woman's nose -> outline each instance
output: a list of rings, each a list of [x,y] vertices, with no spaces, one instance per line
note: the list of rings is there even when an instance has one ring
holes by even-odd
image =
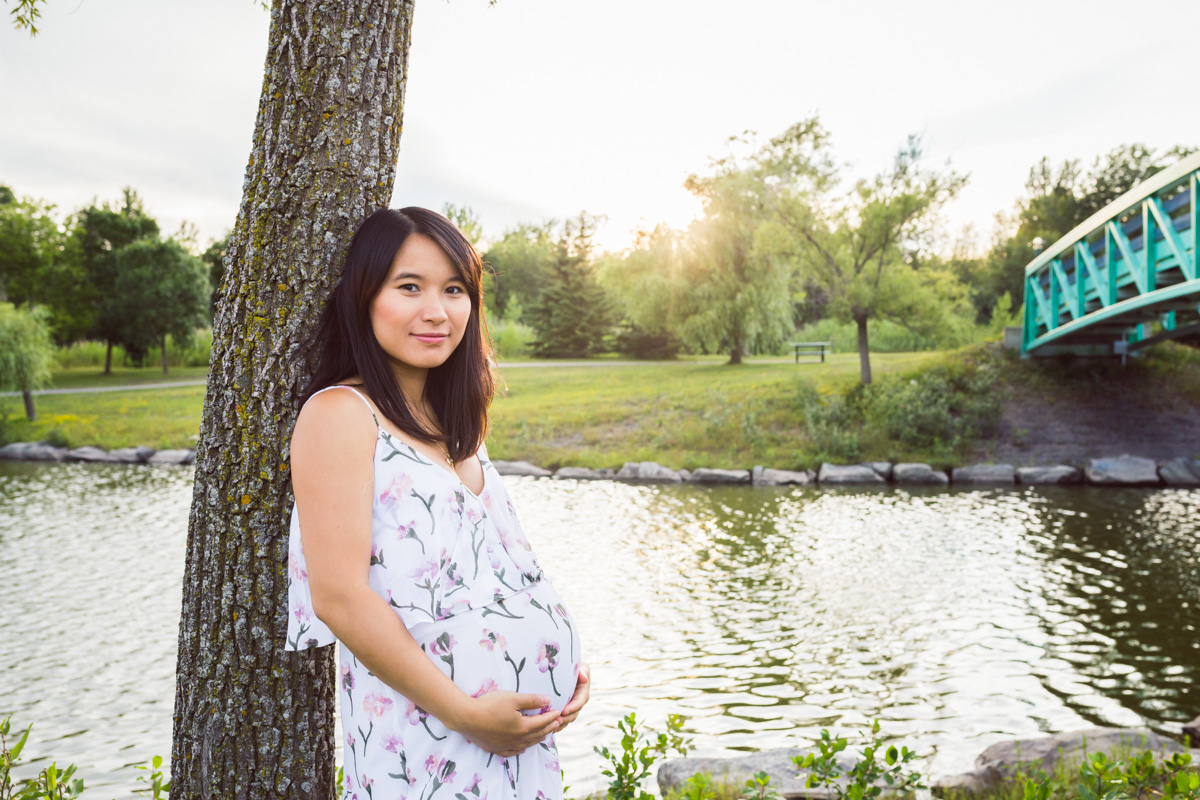
[[[429,294],[422,306],[422,319],[431,322],[441,322],[447,320],[447,315],[444,306],[439,296],[435,294]]]

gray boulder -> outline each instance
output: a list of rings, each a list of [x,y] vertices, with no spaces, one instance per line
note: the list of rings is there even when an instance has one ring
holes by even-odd
[[[861,484],[883,484],[887,482],[871,467],[861,464],[844,466],[822,463],[818,475],[818,483],[834,485]]]
[[[746,470],[737,470],[706,468],[698,468],[685,479],[690,484],[724,485],[735,484],[746,484],[751,482],[751,473]]]
[[[553,473],[549,470],[542,468],[525,461],[510,461],[492,460],[492,464],[501,476],[551,477]]]
[[[679,483],[683,480],[677,472],[654,462],[626,462],[614,476],[618,480],[637,483]]]
[[[597,480],[602,479],[606,477],[596,470],[580,467],[562,467],[554,473],[554,479],[593,480]]]
[[[932,469],[928,464],[920,463],[896,463],[893,469],[893,478],[896,483],[902,485],[921,485],[944,486],[949,485],[949,477],[944,471]]]
[[[65,460],[67,452],[66,448],[59,448],[44,442],[25,442],[21,443],[13,443],[0,448],[0,459],[31,461],[52,461],[57,462]]]
[[[194,451],[187,449],[170,449],[156,451],[146,462],[150,464],[161,465],[189,465],[194,463]]]
[[[1127,455],[1123,455],[1117,458],[1090,459],[1085,468],[1085,474],[1089,483],[1100,485],[1122,485],[1127,486],[1156,485],[1160,482],[1156,463],[1151,459]]]
[[[73,449],[67,453],[68,460],[86,462],[110,463],[118,461],[105,451],[99,448],[90,446],[84,446]]]
[[[757,486],[786,485],[809,485],[815,480],[815,474],[810,470],[796,471],[782,470],[755,466],[751,473],[752,483]]]
[[[1165,484],[1173,486],[1186,486],[1193,487],[1200,486],[1200,460],[1195,459],[1175,458],[1162,464],[1159,468],[1159,476]]]
[[[1018,468],[1016,472],[1018,481],[1022,484],[1029,485],[1057,485],[1078,484],[1083,481],[1083,471],[1076,467],[1064,465],[1054,465],[1052,466],[1039,466]]]
[[[1084,750],[1090,753],[1101,752],[1109,753],[1121,749],[1154,750],[1158,759],[1185,750],[1179,743],[1145,729],[1092,728],[1025,740],[1000,742],[987,747],[976,759],[974,771],[937,781],[931,787],[932,794],[941,798],[952,791],[979,792],[1015,777],[1021,765],[1031,765],[1051,775],[1060,763],[1070,768],[1081,761]]]
[[[678,474],[682,482],[688,482],[692,474],[690,470],[685,468],[678,470]]]
[[[889,462],[864,462],[864,465],[871,468],[885,480],[891,480],[893,473],[893,465]]]
[[[1013,485],[1015,480],[1015,471],[1013,466],[1008,464],[995,464],[993,465],[976,465],[953,468],[951,477],[954,484]]]
[[[770,777],[770,785],[788,799],[809,798],[813,800],[828,800],[836,796],[832,789],[820,788],[809,789],[804,786],[810,771],[796,769],[791,756],[804,756],[811,750],[807,748],[776,748],[733,758],[687,758],[668,760],[659,767],[657,779],[661,795],[666,796],[697,773],[709,773],[715,782],[724,782],[740,789],[748,778],[760,771],[766,771]],[[837,756],[837,761],[843,773],[853,767],[857,755],[844,752]],[[881,780],[878,784],[883,790],[883,796],[895,795]],[[849,783],[845,777],[835,782],[845,788]]]
[[[38,443],[32,442],[20,442],[16,443],[11,443],[0,448],[0,460],[24,460],[24,454],[32,448],[38,446]]]
[[[109,455],[115,460],[124,463],[145,463],[157,452],[151,448],[143,446],[136,447],[120,448],[109,451]]]

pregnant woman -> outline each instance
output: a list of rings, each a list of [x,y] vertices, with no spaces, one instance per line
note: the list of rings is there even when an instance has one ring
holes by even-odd
[[[483,446],[493,386],[482,314],[482,263],[472,246],[446,218],[425,209],[379,210],[362,223],[351,244],[344,273],[332,294],[317,336],[318,364],[293,432],[290,455],[295,503],[290,522],[288,650],[339,643],[339,694],[344,743],[345,800],[561,800],[563,787],[554,735],[577,717],[589,696],[590,672],[580,661],[580,640],[574,621],[535,558],[507,493]]]

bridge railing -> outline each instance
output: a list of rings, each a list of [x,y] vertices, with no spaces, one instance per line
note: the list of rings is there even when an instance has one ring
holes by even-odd
[[[1093,215],[1037,257],[1026,269],[1023,352],[1060,350],[1062,346],[1124,352],[1124,347],[1111,347],[1115,342],[1133,343],[1145,338],[1145,323],[1158,319],[1169,329],[1176,327],[1176,313],[1196,313],[1197,299],[1190,282],[1197,281],[1197,195],[1200,188],[1200,153],[1185,159],[1135,187]]]

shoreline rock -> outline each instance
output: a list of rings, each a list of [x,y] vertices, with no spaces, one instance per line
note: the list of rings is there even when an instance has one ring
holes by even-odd
[[[891,484],[906,486],[986,485],[1016,488],[1041,485],[1086,485],[1106,487],[1200,487],[1200,459],[1176,458],[1160,463],[1145,458],[1126,455],[1088,461],[1085,468],[1062,464],[1013,468],[1010,464],[981,464],[950,468],[949,473],[921,463],[866,462],[847,465],[822,463],[819,469],[784,470],[755,465],[752,470],[709,467],[678,471],[652,461],[626,463],[618,470],[607,468],[562,467],[553,471],[525,461],[492,460],[499,474],[507,476],[540,477],[579,481],[614,480],[637,484],[670,484],[751,486],[885,486]],[[193,465],[195,460],[195,449],[172,449],[159,451],[143,446],[119,448],[107,452],[95,446],[82,446],[70,450],[44,442],[14,442],[0,448],[0,460],[118,464]]]
[[[951,475],[951,481],[956,484],[995,485],[1011,485],[1015,483],[1016,477],[1014,467],[1009,464],[979,464],[970,466],[953,468]]]
[[[893,471],[894,482],[898,485],[915,485],[938,486],[944,487],[949,485],[950,479],[946,473],[940,470],[933,470],[928,464],[920,463],[902,463],[895,464]]]
[[[1127,455],[1123,455],[1115,458],[1089,459],[1084,471],[1089,483],[1097,485],[1139,486],[1158,485],[1160,481],[1157,464],[1151,459]]]

